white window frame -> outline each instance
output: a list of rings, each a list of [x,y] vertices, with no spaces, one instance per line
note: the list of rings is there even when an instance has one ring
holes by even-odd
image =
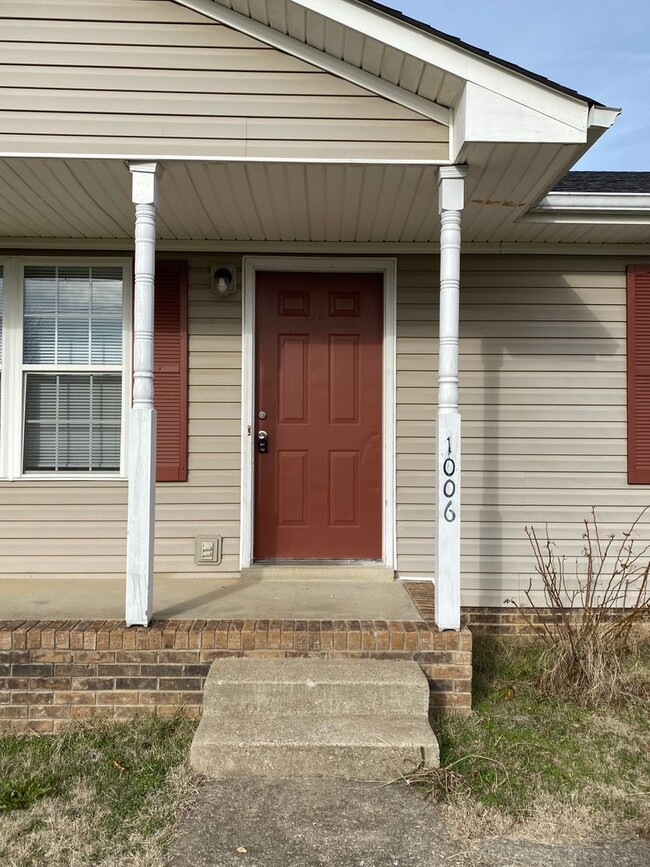
[[[95,481],[123,479],[127,477],[128,457],[128,424],[131,401],[132,359],[132,299],[133,291],[132,280],[133,266],[132,259],[123,257],[79,257],[0,257],[0,262],[4,270],[4,291],[2,365],[3,376],[0,403],[0,479],[16,481],[63,480]],[[27,365],[23,363],[23,326],[24,269],[30,265],[49,266],[117,266],[122,268],[123,279],[122,330],[122,365],[98,365],[97,373],[122,373],[120,472],[23,472],[25,375],[30,372],[89,373],[93,365]]]

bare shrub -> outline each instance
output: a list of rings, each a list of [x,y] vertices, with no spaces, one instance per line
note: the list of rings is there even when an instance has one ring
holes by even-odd
[[[638,656],[638,642],[632,642],[634,628],[645,620],[650,613],[649,560],[647,556],[650,545],[636,551],[634,533],[649,507],[645,508],[618,541],[614,534],[603,537],[594,507],[584,523],[582,556],[574,561],[559,553],[546,525],[544,538],[540,539],[534,527],[525,527],[533,551],[536,571],[541,578],[544,602],[539,605],[534,594],[532,578],[525,594],[532,614],[513,600],[504,600],[516,607],[535,631],[541,634],[546,646],[541,655],[540,687],[545,694],[571,699],[585,706],[614,703],[629,697],[643,695],[647,690],[647,681],[633,665]]]

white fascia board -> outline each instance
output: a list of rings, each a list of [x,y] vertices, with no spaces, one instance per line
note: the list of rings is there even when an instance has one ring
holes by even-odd
[[[380,11],[359,4],[351,0],[290,0],[295,4],[339,23],[411,56],[442,69],[453,75],[503,95],[584,133],[588,125],[588,104],[577,97],[562,93],[543,83],[532,80],[514,70],[508,69],[487,58],[481,58],[461,46],[457,46],[404,22],[398,21]]]
[[[538,207],[523,216],[520,222],[558,223],[650,225],[650,194],[637,193],[607,193],[560,192],[551,193],[542,200]]]
[[[566,192],[551,192],[540,204],[540,209],[546,209],[617,210],[644,211],[650,215],[650,194],[646,193]]]
[[[444,107],[393,84],[330,55],[224,6],[212,0],[173,0],[178,4],[236,30],[354,84],[446,126],[451,126],[452,112],[449,108]]]
[[[587,133],[537,110],[472,82],[468,82],[464,88],[454,118],[452,160],[458,160],[465,145],[472,143],[552,143],[576,145],[585,144]]]

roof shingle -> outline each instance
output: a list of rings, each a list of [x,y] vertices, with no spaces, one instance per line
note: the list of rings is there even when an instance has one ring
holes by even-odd
[[[571,171],[554,188],[553,192],[602,193],[629,193],[650,194],[650,172],[616,171]]]

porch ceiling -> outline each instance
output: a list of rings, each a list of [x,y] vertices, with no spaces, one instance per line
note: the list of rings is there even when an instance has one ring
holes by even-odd
[[[276,243],[438,244],[437,166],[210,162],[164,162],[158,226],[159,239],[164,243]],[[122,160],[7,158],[0,161],[0,246],[31,246],[56,240],[68,246],[96,241],[132,247],[134,218],[128,169]],[[463,229],[464,243],[540,242],[629,243],[647,241],[648,226],[522,223],[516,221],[535,203],[543,186],[550,187],[564,170],[561,145],[476,145],[470,164]]]
[[[366,166],[266,163],[165,162],[160,188],[158,232],[162,241],[326,241],[430,241],[438,235],[436,166]],[[0,160],[0,238],[132,239],[134,219],[129,172],[122,160],[8,159]]]

